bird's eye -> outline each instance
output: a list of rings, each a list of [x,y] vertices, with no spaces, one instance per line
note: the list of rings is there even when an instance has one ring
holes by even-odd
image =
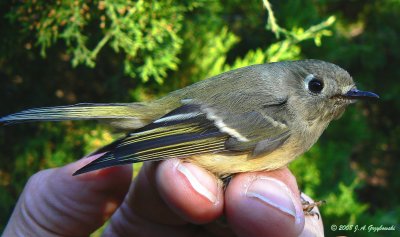
[[[308,83],[308,88],[311,92],[315,93],[319,93],[323,90],[324,86],[324,85],[323,81],[315,78],[311,79]]]

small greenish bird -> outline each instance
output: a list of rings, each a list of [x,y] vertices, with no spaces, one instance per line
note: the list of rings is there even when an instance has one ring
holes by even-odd
[[[370,98],[379,98],[377,94],[358,90],[348,72],[336,65],[318,60],[300,60],[248,66],[221,74],[171,93],[160,99],[147,103],[79,104],[68,106],[49,107],[29,109],[0,118],[0,123],[8,124],[35,121],[81,120],[93,119],[100,120],[109,124],[113,127],[127,132],[126,136],[96,151],[92,155],[101,154],[100,157],[75,172],[74,175],[113,166],[146,161],[164,160],[170,158],[180,158],[188,162],[193,162],[220,177],[226,177],[232,174],[243,172],[277,169],[283,167],[310,148],[314,144],[331,121],[340,117],[347,106],[359,99]]]

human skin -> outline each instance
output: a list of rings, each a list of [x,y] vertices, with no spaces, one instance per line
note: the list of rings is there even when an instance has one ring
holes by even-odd
[[[304,216],[300,201],[300,196],[295,178],[287,168],[266,172],[245,173],[234,176],[225,191],[219,180],[205,170],[190,163],[183,163],[177,159],[172,159],[161,162],[146,163],[132,182],[132,167],[128,165],[109,168],[72,177],[72,173],[97,157],[89,157],[62,167],[40,171],[31,177],[24,189],[3,234],[5,236],[88,236],[104,224],[108,219],[109,223],[102,236],[175,236],[282,236],[323,236],[322,220],[317,216]]]

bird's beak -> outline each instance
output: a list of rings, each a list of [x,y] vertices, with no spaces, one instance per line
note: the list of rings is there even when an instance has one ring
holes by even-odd
[[[374,98],[378,99],[379,97],[378,95],[372,92],[365,91],[361,91],[355,88],[351,89],[346,93],[342,96],[350,99],[359,99]]]

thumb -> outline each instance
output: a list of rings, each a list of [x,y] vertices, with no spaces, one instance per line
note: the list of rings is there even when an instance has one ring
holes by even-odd
[[[89,157],[59,168],[40,171],[31,177],[25,187],[20,197],[4,232],[4,236],[87,236],[101,226],[117,208],[120,204],[128,190],[131,180],[132,174],[132,170],[131,166],[123,166],[106,169],[77,176],[72,176],[73,172],[97,157]]]

